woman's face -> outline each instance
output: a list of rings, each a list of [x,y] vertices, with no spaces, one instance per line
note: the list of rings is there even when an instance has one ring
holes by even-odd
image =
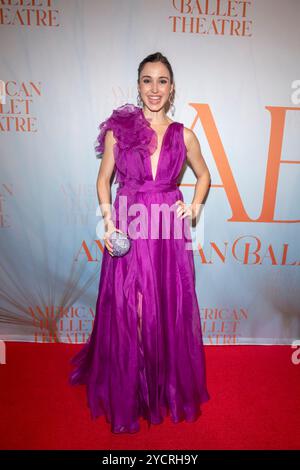
[[[163,108],[168,101],[170,93],[172,93],[174,85],[170,81],[170,75],[167,67],[162,62],[147,62],[142,69],[140,76],[140,81],[138,87],[144,105],[152,111],[158,111]]]

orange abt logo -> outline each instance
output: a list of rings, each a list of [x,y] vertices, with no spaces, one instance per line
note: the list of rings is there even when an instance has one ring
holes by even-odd
[[[229,164],[223,145],[210,109],[209,105],[203,104],[190,103],[192,107],[196,110],[197,114],[192,125],[194,127],[198,118],[200,119],[211,149],[215,162],[223,184],[218,186],[223,187],[232,210],[232,217],[227,221],[236,222],[254,222],[277,223],[299,223],[300,220],[275,220],[274,217],[280,168],[281,164],[299,164],[300,161],[288,160],[282,160],[281,157],[286,115],[287,111],[300,111],[300,107],[290,107],[266,106],[271,118],[271,126],[267,164],[262,209],[260,215],[257,219],[251,219],[246,212]]]

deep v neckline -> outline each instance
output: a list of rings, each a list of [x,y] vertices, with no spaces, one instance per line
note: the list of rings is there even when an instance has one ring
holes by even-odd
[[[167,128],[164,133],[161,141],[161,145],[158,157],[157,166],[155,177],[156,178],[153,177],[152,160],[151,156],[155,153],[154,151],[151,155],[149,151],[149,163],[152,181],[156,182],[159,170],[160,163],[162,152],[164,148],[164,144],[165,142],[166,136],[171,126],[176,123],[176,121],[172,121],[167,127]],[[140,108],[142,116],[149,127],[152,130],[156,137],[156,141],[158,144],[158,136],[156,131],[152,128],[150,123],[145,116],[143,111],[142,108]]]

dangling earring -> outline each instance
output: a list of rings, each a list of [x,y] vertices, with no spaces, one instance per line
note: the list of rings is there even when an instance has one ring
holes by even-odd
[[[171,113],[173,117],[175,113],[175,106],[173,102],[171,105]]]
[[[140,91],[137,96],[137,106],[141,108],[143,107],[143,102],[141,98]]]
[[[170,108],[170,110],[173,117],[175,113],[175,106],[173,101],[174,99],[175,98],[171,96],[171,93],[169,99],[171,105]]]

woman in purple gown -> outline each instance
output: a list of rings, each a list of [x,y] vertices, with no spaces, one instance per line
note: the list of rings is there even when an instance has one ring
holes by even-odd
[[[199,215],[200,207],[210,183],[210,174],[202,155],[199,143],[194,133],[179,122],[171,121],[165,113],[169,106],[173,107],[174,91],[173,71],[167,59],[158,52],[145,58],[138,68],[139,107],[128,103],[115,109],[109,117],[100,124],[97,142],[97,150],[102,159],[97,182],[98,197],[105,223],[105,248],[102,261],[94,326],[88,341],[72,360],[75,367],[70,376],[70,384],[86,384],[88,403],[93,418],[104,415],[114,433],[140,431],[140,417],[146,419],[149,425],[161,423],[168,414],[174,423],[182,421],[195,421],[201,413],[200,405],[210,399],[206,385],[205,359],[203,347],[199,308],[195,288],[195,273],[193,252],[190,246],[190,221]],[[185,162],[190,164],[197,178],[192,204],[185,204],[177,182]],[[114,256],[109,237],[115,230],[127,233],[131,241],[131,248],[125,256]],[[119,185],[112,210],[110,204],[110,180],[115,168]]]

